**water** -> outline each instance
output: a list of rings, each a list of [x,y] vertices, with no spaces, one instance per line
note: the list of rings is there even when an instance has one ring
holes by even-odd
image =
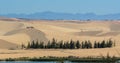
[[[100,63],[98,62],[68,62],[70,61],[59,62],[53,61],[49,62],[48,60],[48,62],[44,61],[46,62],[42,61],[33,61],[35,62],[29,61],[0,61],[0,63]]]
[[[49,62],[43,61],[33,61],[35,62],[29,61],[1,61],[0,63],[71,63],[73,62],[64,61],[66,62],[61,62],[49,61],[51,62],[47,61]]]

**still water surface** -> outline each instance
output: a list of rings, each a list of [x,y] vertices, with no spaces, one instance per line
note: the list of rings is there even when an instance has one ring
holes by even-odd
[[[4,61],[1,61],[0,63],[99,63],[97,62],[68,62],[70,61],[58,62],[53,61],[49,62],[39,61],[30,62],[32,61],[6,61],[8,62]]]

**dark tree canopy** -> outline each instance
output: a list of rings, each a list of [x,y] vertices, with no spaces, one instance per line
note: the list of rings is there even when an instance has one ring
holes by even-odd
[[[57,41],[54,37],[51,42],[50,39],[46,44],[43,42],[39,42],[37,39],[36,43],[34,40],[30,42],[27,43],[29,44],[25,47],[29,48],[38,49],[36,48],[45,49],[85,49],[98,48],[109,48],[113,46],[115,46],[115,42],[113,43],[114,42],[110,39],[106,41],[107,40],[100,41],[102,42],[96,42],[98,41],[91,42],[90,40],[80,41],[82,42],[78,41],[80,40],[74,41],[72,39],[69,41],[64,41],[62,40],[57,42]],[[23,43],[22,46],[23,48]]]

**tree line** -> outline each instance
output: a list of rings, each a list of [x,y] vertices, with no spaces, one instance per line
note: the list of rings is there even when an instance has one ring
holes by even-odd
[[[115,42],[110,39],[106,41],[107,40],[103,40],[99,42],[95,41],[93,44],[90,40],[81,41],[81,43],[79,40],[75,41],[72,40],[68,41],[62,41],[64,40],[58,41],[54,38],[53,37],[52,41],[48,41],[46,45],[45,42],[34,41],[34,40],[30,42],[28,42],[27,46],[24,46],[22,43],[22,48],[27,48],[27,49],[31,48],[36,49],[85,49],[98,48],[109,48],[115,46]]]

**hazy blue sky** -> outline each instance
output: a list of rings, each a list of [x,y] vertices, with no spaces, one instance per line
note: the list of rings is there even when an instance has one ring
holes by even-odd
[[[28,13],[26,14],[32,13],[39,12],[50,11],[57,12],[72,13],[89,13],[93,12],[91,13],[102,14],[109,14],[116,13],[120,13],[120,0],[0,0],[0,14],[15,13]]]

